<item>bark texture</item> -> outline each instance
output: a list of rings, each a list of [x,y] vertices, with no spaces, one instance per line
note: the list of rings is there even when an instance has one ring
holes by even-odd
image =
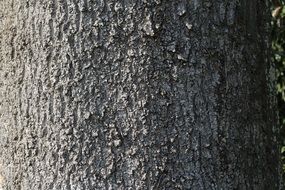
[[[2,0],[0,4],[0,161],[1,185],[6,190],[23,190],[148,189],[235,190],[274,190],[281,189],[279,153],[277,142],[278,129],[276,122],[273,76],[269,58],[269,6],[267,0],[121,0]]]

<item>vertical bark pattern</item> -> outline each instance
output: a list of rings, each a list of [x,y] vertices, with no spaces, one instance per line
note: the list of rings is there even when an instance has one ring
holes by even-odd
[[[8,190],[49,189],[75,190],[86,189],[202,189],[253,190],[281,189],[279,176],[280,172],[276,134],[278,133],[275,115],[275,105],[270,76],[268,26],[269,9],[266,0],[215,0],[178,0],[174,1],[158,0],[2,0],[0,7],[0,107],[0,170],[3,188]]]

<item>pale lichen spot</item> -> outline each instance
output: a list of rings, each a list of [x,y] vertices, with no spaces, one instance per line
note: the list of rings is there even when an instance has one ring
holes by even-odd
[[[143,135],[149,134],[148,133],[147,128],[146,130],[145,127],[142,131]],[[143,122],[145,122],[144,120]]]
[[[177,58],[180,60],[187,61],[187,57],[186,59],[183,55],[179,54],[178,53]]]
[[[171,150],[171,153],[176,153],[178,151],[174,148],[171,148],[170,152]]]
[[[128,155],[132,156],[136,154],[138,150],[138,148],[137,147],[134,147],[130,148],[130,149],[126,151],[126,155]]]
[[[98,131],[92,131],[92,136],[94,137],[98,137],[99,136]]]
[[[152,24],[150,17],[150,15],[148,15],[145,20],[143,27],[143,29],[147,35],[152,36],[154,36],[154,32]]]
[[[141,177],[142,180],[146,180],[146,173],[144,173]]]
[[[186,12],[186,8],[184,3],[180,3],[177,8],[177,13],[179,16],[183,16]]]
[[[120,2],[116,2],[114,6],[115,13],[116,12],[117,12],[123,8],[121,3]]]
[[[161,28],[160,27],[160,24],[156,24],[155,27],[157,29]]]
[[[86,119],[90,119],[89,118],[91,115],[91,113],[89,112],[85,112],[84,114],[84,118]]]
[[[193,26],[193,25],[187,22],[185,24],[188,29],[191,30]]]
[[[155,0],[155,2],[158,6],[161,2],[161,0]]]
[[[133,57],[135,54],[134,50],[130,49],[127,50],[127,54],[129,57]]]
[[[172,76],[174,80],[177,80],[178,76],[178,70],[177,66],[174,66],[173,69]],[[170,138],[170,140],[171,140],[171,139]]]
[[[121,145],[121,140],[117,139],[119,140],[114,140],[114,146],[117,147]]]

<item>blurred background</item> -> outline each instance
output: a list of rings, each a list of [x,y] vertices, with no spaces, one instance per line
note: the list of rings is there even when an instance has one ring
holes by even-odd
[[[281,126],[281,138],[280,136],[282,146],[281,149],[283,165],[283,175],[285,172],[285,5],[285,0],[272,0],[273,5],[272,10],[272,23],[271,21],[272,27],[272,60],[275,64],[277,73],[277,94],[279,113],[279,123]]]

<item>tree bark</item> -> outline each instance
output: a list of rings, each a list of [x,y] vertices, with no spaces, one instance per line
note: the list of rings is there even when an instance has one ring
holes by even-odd
[[[270,62],[270,12],[268,0],[218,0],[214,1],[204,0],[148,0],[2,0],[0,6],[0,107],[0,186],[6,190],[38,190],[129,189],[256,190],[281,189],[280,164],[274,83],[274,70]]]

